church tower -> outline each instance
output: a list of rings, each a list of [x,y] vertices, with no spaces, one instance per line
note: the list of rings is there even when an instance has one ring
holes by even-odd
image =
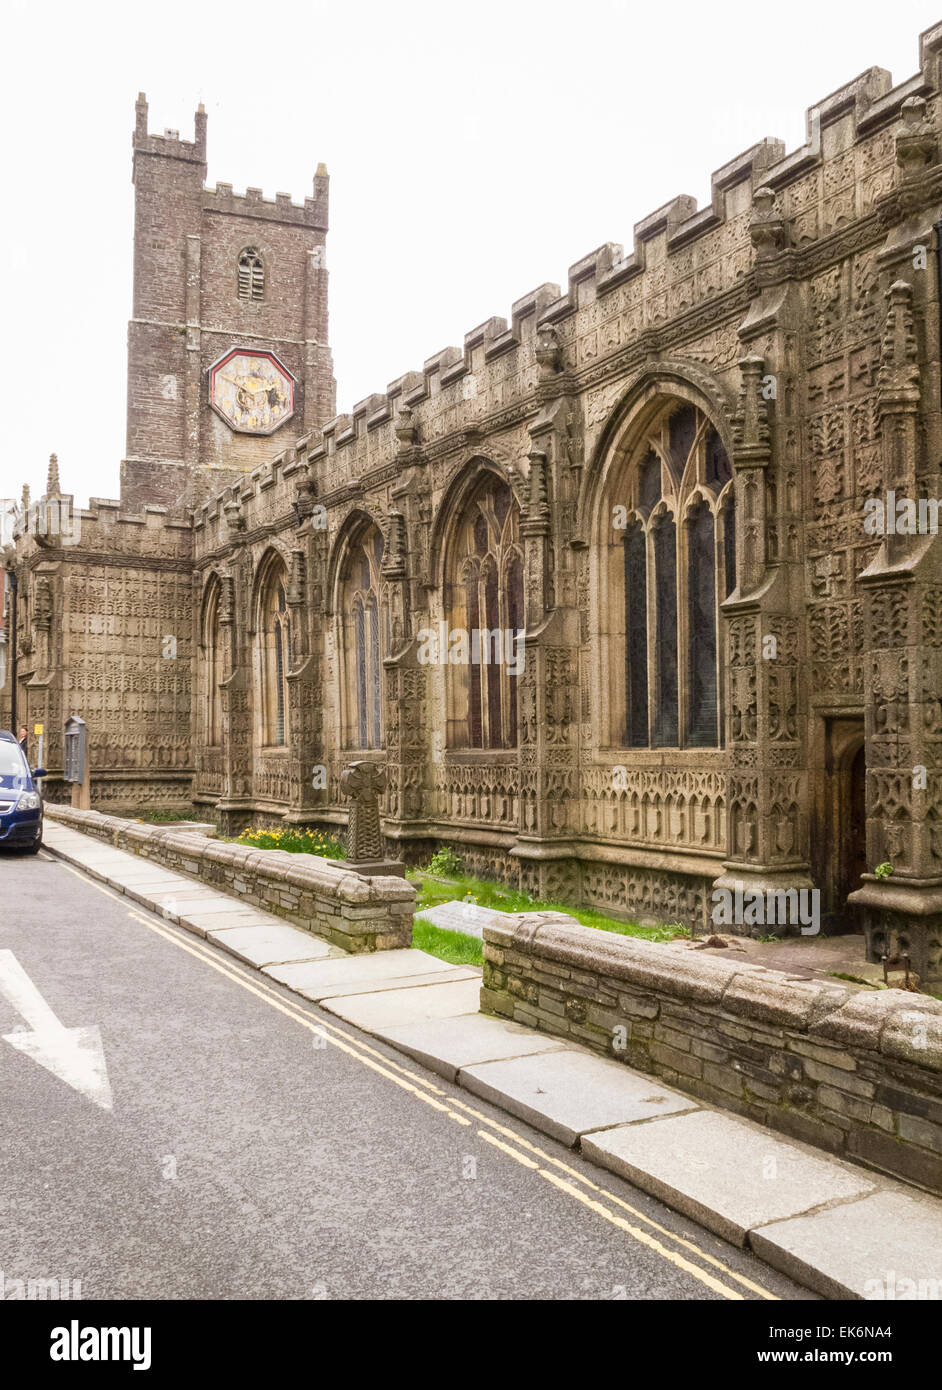
[[[325,251],[328,222],[328,174],[319,164],[311,196],[298,206],[283,192],[268,200],[255,187],[238,196],[227,183],[205,188],[207,118],[202,105],[196,113],[194,141],[181,140],[177,131],[149,134],[147,99],[138,96],[132,153],[135,196],[133,315],[128,332],[127,444],[121,482],[121,502],[134,510],[149,502],[176,508],[193,505],[279,452],[297,437],[324,424],[335,414],[335,387],[328,341],[328,279]]]

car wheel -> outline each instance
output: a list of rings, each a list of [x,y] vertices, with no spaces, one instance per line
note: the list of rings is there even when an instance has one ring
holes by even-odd
[[[40,839],[33,845],[26,848],[26,853],[31,854],[37,854],[42,846],[42,840]]]

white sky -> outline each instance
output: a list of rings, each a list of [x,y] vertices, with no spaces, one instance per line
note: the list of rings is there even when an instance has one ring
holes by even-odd
[[[6,0],[4,77],[0,108],[5,136],[4,304],[7,370],[0,464],[0,496],[18,495],[24,480],[41,492],[49,452],[59,453],[62,487],[78,497],[116,496],[125,437],[126,327],[131,308],[132,234],[131,136],[136,93],[147,92],[151,131],[172,127],[191,140],[193,111],[202,99],[208,112],[208,180],[306,196],[317,162],[325,161],[331,176],[330,284],[332,344],[341,413],[495,314],[508,318],[512,301],[545,281],[565,285],[568,266],[608,239],[631,247],[633,224],[678,193],[708,202],[710,172],[765,135],[781,137],[790,151],[804,140],[804,109],[871,65],[888,68],[899,83],[918,68],[918,34],[940,18],[933,0],[854,5],[793,0],[781,5],[676,0],[641,4],[626,0],[477,0],[471,5],[438,0],[225,0],[166,0],[150,5]]]

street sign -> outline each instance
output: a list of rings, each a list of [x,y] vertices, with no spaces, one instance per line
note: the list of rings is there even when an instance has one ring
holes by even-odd
[[[42,723],[36,723],[33,728],[33,732],[35,737],[41,737],[44,731],[44,727]]]

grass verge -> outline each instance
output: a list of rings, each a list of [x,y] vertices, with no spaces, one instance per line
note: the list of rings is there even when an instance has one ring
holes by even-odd
[[[584,925],[622,935],[658,942],[667,942],[679,936],[689,936],[689,929],[679,924],[663,924],[648,926],[617,920],[595,910],[535,899],[525,893],[500,884],[463,875],[448,879],[434,880],[423,875],[422,871],[408,870],[406,876],[414,883],[423,882],[417,897],[416,912],[449,901],[463,901],[509,913],[551,910],[566,913]]]
[[[417,916],[413,926],[413,947],[424,951],[454,965],[468,965],[483,966],[482,941],[478,938],[454,931],[439,928]]]

